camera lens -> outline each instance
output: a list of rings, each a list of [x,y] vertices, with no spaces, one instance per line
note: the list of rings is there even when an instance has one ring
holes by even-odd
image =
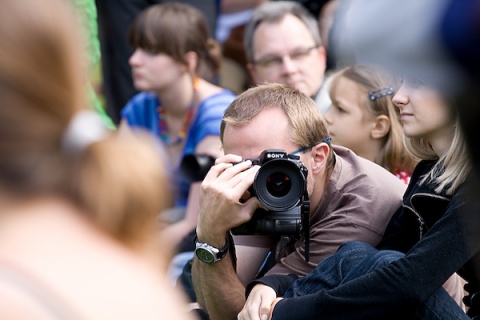
[[[267,178],[267,181],[266,186],[267,190],[272,196],[277,197],[283,197],[287,195],[290,191],[291,187],[291,182],[289,177],[282,172],[275,172]]]
[[[208,172],[215,162],[215,158],[209,155],[203,154],[188,154],[183,157],[181,161],[180,168],[180,174],[187,182],[191,183],[203,180]]]
[[[265,208],[274,211],[287,211],[296,206],[299,202],[306,189],[306,176],[304,176],[297,163],[291,160],[285,159],[273,159],[263,164],[257,173],[253,185],[253,189],[254,193]]]

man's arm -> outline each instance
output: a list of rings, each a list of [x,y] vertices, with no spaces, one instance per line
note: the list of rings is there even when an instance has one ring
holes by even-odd
[[[238,226],[251,219],[253,212],[259,206],[257,198],[251,198],[244,202],[239,201],[252,183],[259,166],[252,166],[251,161],[242,161],[241,157],[233,155],[227,155],[217,159],[215,164],[209,171],[201,184],[200,207],[196,232],[198,241],[216,248],[223,248],[228,240],[227,234],[231,228]],[[242,309],[245,302],[244,286],[237,275],[232,259],[232,252],[227,251],[227,255],[219,261],[209,264],[199,260],[195,257],[192,268],[192,278],[198,303],[209,315],[212,320],[236,319],[238,312]],[[257,256],[258,252],[245,256],[240,247],[237,255],[239,259],[248,261],[247,265],[259,268],[249,261],[251,255]],[[246,271],[238,270],[241,274]]]
[[[245,303],[245,284],[240,279],[247,281],[252,280],[268,251],[268,248],[236,246],[236,254],[239,262],[237,266],[239,270],[237,274],[233,265],[230,252],[221,260],[212,264],[207,264],[202,262],[195,258],[192,269],[192,274],[194,286],[198,302],[203,309],[208,313],[211,320],[222,319],[237,319],[237,315],[242,309]]]

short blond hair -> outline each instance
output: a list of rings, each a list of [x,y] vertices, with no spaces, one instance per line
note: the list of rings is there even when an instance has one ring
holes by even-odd
[[[325,141],[329,136],[325,121],[316,104],[312,99],[296,89],[285,84],[273,83],[265,83],[258,86],[248,89],[237,97],[226,110],[221,124],[220,133],[220,137],[223,144],[223,137],[226,125],[237,126],[241,126],[246,124],[254,118],[262,111],[267,108],[281,108],[285,113],[291,126],[289,134],[291,141],[301,147],[305,147],[312,146]],[[329,157],[333,159],[332,152]]]

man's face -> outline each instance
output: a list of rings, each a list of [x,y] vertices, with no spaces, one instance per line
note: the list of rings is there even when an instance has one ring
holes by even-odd
[[[254,82],[258,84],[265,82],[269,82],[286,83],[296,88],[309,96],[314,96],[318,91],[322,83],[326,64],[326,55],[323,47],[317,47],[315,42],[309,31],[303,22],[293,15],[287,15],[279,23],[268,23],[264,22],[259,25],[255,31],[253,40],[254,52],[254,63],[247,65]]]
[[[284,150],[288,153],[292,153],[302,147],[292,142],[289,133],[291,129],[288,119],[284,111],[279,108],[272,107],[264,110],[247,124],[242,126],[232,126],[227,124],[225,128],[223,139],[223,145],[225,154],[234,154],[239,155],[244,159],[258,158],[263,151],[267,149],[280,149]],[[310,172],[310,161],[308,161],[308,155],[304,153],[299,153],[300,159]],[[308,181],[309,194],[314,183],[310,183],[312,176],[310,173],[307,177]]]
[[[225,154],[234,154],[242,156],[243,159],[256,158],[266,149],[283,149],[288,153],[292,152],[300,148],[290,140],[289,136],[290,126],[286,114],[279,108],[272,107],[264,110],[247,124],[242,126],[232,126],[227,124],[224,131],[223,142],[224,150]]]

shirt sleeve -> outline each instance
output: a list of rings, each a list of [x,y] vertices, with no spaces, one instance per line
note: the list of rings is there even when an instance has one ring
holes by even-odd
[[[295,280],[299,278],[297,275],[289,274],[291,275],[271,275],[263,277],[257,280],[255,280],[249,283],[246,288],[246,299],[249,295],[254,286],[258,284],[263,284],[268,286],[272,288],[276,292],[277,296],[283,296],[284,292],[292,285]]]
[[[121,113],[122,118],[127,121],[128,125],[133,128],[143,128],[157,135],[159,130],[158,121],[158,117],[157,108],[160,103],[158,99],[152,93],[146,92],[141,92],[136,95],[131,99],[130,99],[122,110]]]
[[[188,135],[194,137],[194,144],[196,145],[206,137],[210,135],[219,136],[220,134],[220,125],[225,111],[235,97],[234,94],[226,90],[203,101],[200,105],[197,112],[198,115],[193,126],[192,126]]]

